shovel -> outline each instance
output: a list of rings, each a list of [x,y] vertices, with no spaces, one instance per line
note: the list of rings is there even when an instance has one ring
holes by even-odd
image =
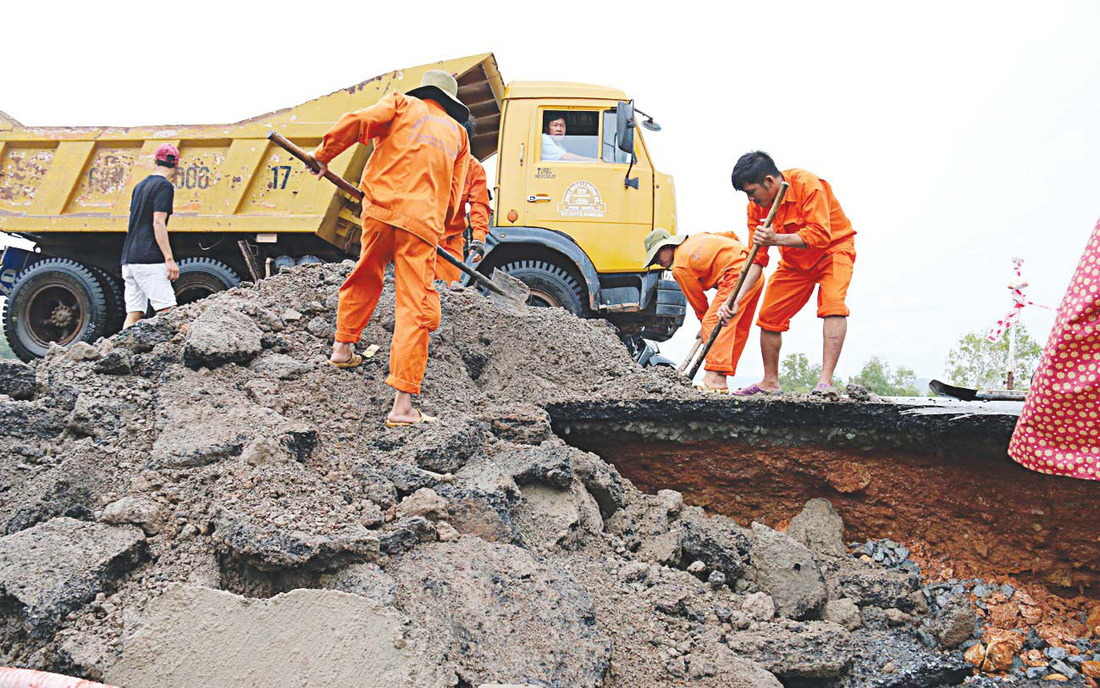
[[[746,279],[748,272],[754,261],[760,245],[754,242],[744,263],[737,282],[726,302],[727,308],[732,307]],[[719,320],[713,328],[704,346],[702,346],[697,359],[691,364],[686,375],[689,379],[693,379],[723,327],[723,323]],[[789,186],[788,182],[782,181],[777,195],[774,200],[770,211],[763,225],[770,228],[779,206],[782,201]],[[699,348],[697,344],[689,355],[687,360],[691,360]]]
[[[437,255],[453,265],[489,291],[494,302],[508,312],[519,314],[526,312],[525,306],[531,292],[525,283],[498,269],[494,269],[492,279],[470,267],[441,248],[435,246]],[[267,138],[301,161],[314,172],[318,169],[311,155],[275,131],[270,131]],[[364,195],[363,191],[344,178],[327,169],[324,176],[341,190],[361,202]]]
[[[979,390],[955,386],[934,379],[929,382],[928,387],[937,395],[951,397],[967,401],[977,400],[982,401],[1021,401],[1026,399],[1027,394],[1026,390]]]

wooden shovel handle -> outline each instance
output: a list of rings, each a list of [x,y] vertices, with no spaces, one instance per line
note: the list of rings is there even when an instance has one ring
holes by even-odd
[[[494,293],[506,295],[504,291],[487,277],[471,268],[460,260],[452,256],[440,247],[436,246],[437,255],[441,257],[454,266]],[[268,133],[268,139],[275,143],[297,158],[313,171],[317,170],[316,161],[311,155],[274,130]],[[347,180],[330,170],[326,170],[325,178],[350,195],[361,201],[364,195],[362,191]]]
[[[728,308],[732,307],[747,277],[748,272],[757,256],[759,245],[754,242],[744,263],[735,287],[727,299],[725,304]],[[698,357],[689,369],[687,377],[692,380],[720,332],[723,326],[722,322],[718,321],[713,328],[705,344],[699,353]],[[782,181],[778,192],[763,226],[770,229],[780,204],[783,200],[789,185],[787,181]]]
[[[316,172],[318,168],[313,156],[277,132],[270,131],[267,138],[278,145],[305,164],[311,171]],[[357,200],[361,201],[364,196],[364,192],[344,178],[330,170],[326,169],[324,177]]]

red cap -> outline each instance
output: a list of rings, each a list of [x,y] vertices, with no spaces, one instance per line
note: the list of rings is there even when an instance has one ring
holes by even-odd
[[[157,147],[155,154],[155,160],[168,166],[175,167],[179,160],[180,155],[177,147],[171,144],[165,143]]]

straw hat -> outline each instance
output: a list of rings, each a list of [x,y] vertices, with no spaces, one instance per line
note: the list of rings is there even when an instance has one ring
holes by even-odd
[[[646,236],[644,241],[647,253],[644,267],[650,267],[656,261],[657,255],[660,249],[666,246],[676,246],[682,243],[687,237],[687,235],[682,235],[672,236],[665,229],[659,228],[653,230]]]
[[[458,89],[457,80],[449,73],[439,70],[429,70],[423,76],[419,87],[410,90],[405,94],[419,98],[436,100],[446,111],[449,115],[460,123],[465,123],[470,117],[469,108],[457,99]]]

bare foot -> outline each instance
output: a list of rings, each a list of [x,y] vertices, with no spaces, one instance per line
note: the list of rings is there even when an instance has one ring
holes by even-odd
[[[397,414],[391,411],[386,418],[387,422],[392,423],[415,423],[421,419],[422,414],[419,410],[413,409],[411,413],[407,413]]]
[[[709,389],[714,390],[728,390],[727,378],[725,375],[711,371],[705,371],[702,384]]]
[[[396,391],[393,406],[387,417],[387,421],[393,423],[412,423],[418,421],[422,414],[412,406],[412,395],[406,392]]]
[[[769,392],[777,392],[781,390],[781,386],[778,381],[770,381],[765,379],[758,383],[757,382],[757,387],[764,391]]]

